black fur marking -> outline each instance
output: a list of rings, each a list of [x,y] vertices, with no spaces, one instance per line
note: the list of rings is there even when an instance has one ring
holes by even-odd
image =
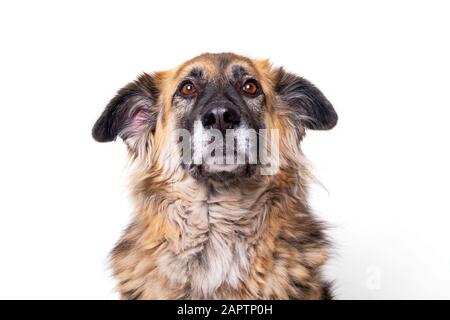
[[[333,284],[334,283],[325,281],[322,286],[322,299],[325,300],[332,300],[334,299],[333,288]]]
[[[280,68],[276,87],[276,91],[287,105],[299,113],[302,117],[299,118],[306,128],[318,130],[328,130],[334,127],[337,123],[338,117],[332,105],[323,94],[320,90],[307,80],[290,73],[285,72],[282,68]]]
[[[237,66],[233,66],[232,69],[233,80],[235,81],[239,81],[249,75],[245,68],[239,65],[235,65]]]
[[[187,78],[202,79],[204,78],[204,74],[202,69],[197,67],[191,70],[187,76]]]
[[[99,142],[105,142],[114,141],[119,134],[125,141],[134,131],[126,129],[132,124],[134,118],[138,115],[144,118],[145,126],[149,127],[151,131],[154,131],[156,125],[157,113],[154,107],[158,92],[153,80],[152,76],[144,73],[134,82],[127,85],[118,91],[117,95],[111,100],[95,124],[92,130],[92,135],[95,140]]]

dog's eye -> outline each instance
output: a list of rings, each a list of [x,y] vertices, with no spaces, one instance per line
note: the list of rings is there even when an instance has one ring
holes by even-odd
[[[196,92],[196,88],[192,82],[187,82],[181,87],[180,91],[185,95],[191,95],[195,93]]]
[[[253,95],[257,93],[258,89],[258,87],[255,80],[249,80],[245,82],[241,89],[242,89],[242,91],[250,95]]]

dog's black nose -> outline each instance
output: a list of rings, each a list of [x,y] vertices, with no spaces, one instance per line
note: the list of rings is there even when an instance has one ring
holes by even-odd
[[[227,106],[217,106],[211,108],[201,116],[201,121],[203,125],[206,129],[215,129],[219,130],[223,132],[227,129],[234,129],[238,127],[241,121],[241,116],[239,110],[233,107]]]

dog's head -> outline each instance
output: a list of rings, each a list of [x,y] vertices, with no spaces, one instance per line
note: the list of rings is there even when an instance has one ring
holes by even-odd
[[[262,164],[261,149],[269,149],[260,142],[264,140],[261,133],[276,129],[280,131],[276,149],[280,152],[282,162],[294,161],[296,151],[306,129],[330,130],[337,123],[337,115],[330,103],[320,91],[307,80],[287,72],[280,68],[274,68],[265,60],[253,60],[230,53],[204,54],[186,62],[173,70],[142,75],[135,81],[122,88],[107,106],[94,126],[92,133],[95,140],[102,142],[114,141],[118,135],[125,141],[133,157],[145,159],[147,163],[162,171],[181,169],[197,179],[210,179],[222,181],[255,175]]]

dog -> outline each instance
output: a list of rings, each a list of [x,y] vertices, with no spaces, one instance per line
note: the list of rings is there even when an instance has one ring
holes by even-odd
[[[130,159],[131,192],[134,208],[134,218],[111,253],[111,265],[121,299],[332,299],[331,284],[323,278],[322,268],[329,255],[331,246],[324,224],[313,216],[307,201],[308,187],[312,177],[300,146],[306,130],[328,130],[336,125],[338,117],[332,105],[318,88],[305,79],[273,65],[267,60],[257,60],[230,53],[207,53],[196,57],[171,70],[142,75],[118,91],[99,117],[92,130],[93,139],[106,143],[120,137],[126,144]],[[276,141],[268,147],[257,145],[253,150],[278,151],[250,163],[248,155],[243,156],[240,163],[209,162],[204,160],[224,153],[223,142],[209,154],[204,151],[215,139],[201,139],[208,129],[220,134],[235,130],[243,130],[234,137],[251,145],[245,130],[257,132],[255,140]],[[192,138],[181,147],[179,138],[172,138],[177,131]],[[204,161],[183,160],[190,149]],[[260,130],[275,131],[275,139],[263,139]],[[241,155],[242,151],[233,150],[231,158]],[[273,168],[265,170],[274,162]]]

